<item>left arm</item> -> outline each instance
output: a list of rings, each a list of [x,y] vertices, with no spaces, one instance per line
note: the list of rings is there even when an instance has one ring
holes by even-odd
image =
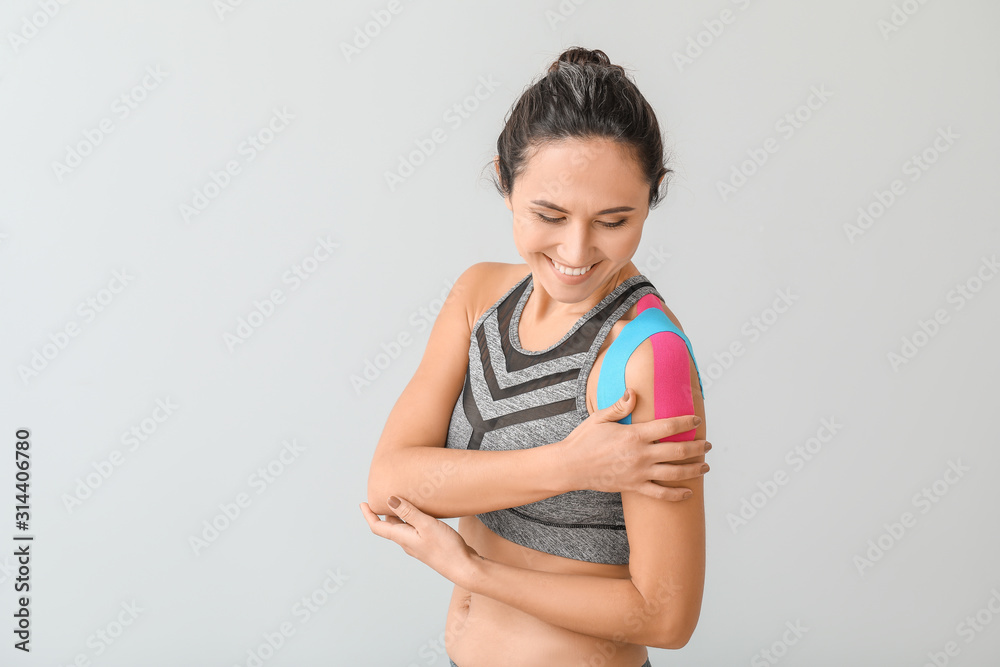
[[[704,475],[677,482],[659,482],[666,486],[690,488],[693,496],[680,502],[658,500],[635,492],[621,492],[630,545],[630,572],[632,579],[650,604],[656,599],[662,602],[654,612],[663,632],[674,644],[668,648],[680,648],[687,644],[699,621],[704,589],[705,567],[705,542]],[[639,388],[637,407],[632,414],[633,422],[653,420],[654,410],[651,400],[653,380],[648,370],[653,364],[651,339],[660,337],[656,361],[656,392],[667,391],[667,414],[656,414],[660,417],[695,413],[703,422],[693,431],[668,437],[663,441],[678,441],[707,438],[705,408],[696,368],[683,341],[674,334],[661,331],[639,345],[626,367],[626,382]],[[705,455],[683,459],[680,463],[704,463]],[[669,592],[669,604],[663,605],[665,590]]]
[[[691,488],[692,498],[678,502],[655,499],[636,492],[621,492],[630,548],[629,579],[623,579],[544,572],[520,568],[476,557],[458,584],[468,590],[500,601],[549,622],[584,634],[662,648],[680,649],[690,640],[700,615],[705,575],[705,522],[703,476],[662,485]],[[656,379],[671,375],[676,378],[680,369],[691,388],[690,393],[661,384],[656,391],[670,391],[672,413],[658,417],[695,414],[703,420],[696,430],[664,440],[706,439],[705,413],[696,370],[682,339],[671,333],[658,333],[653,336],[666,336],[666,358],[656,357]],[[636,406],[632,414],[632,423],[654,420],[654,360],[650,338],[638,346],[626,365],[626,385],[636,392]],[[704,454],[680,462],[704,462]]]
[[[630,549],[629,578],[619,579],[596,576],[546,572],[521,568],[482,558],[450,526],[422,512],[404,499],[396,512],[409,526],[389,514],[383,523],[368,509],[365,513],[372,530],[399,543],[406,550],[461,587],[509,605],[555,625],[584,634],[653,647],[674,649],[683,647],[691,637],[700,615],[705,569],[705,520],[702,476],[681,481],[658,483],[691,489],[693,497],[682,501],[659,500],[634,492],[621,492]],[[673,414],[655,415],[659,418],[693,413],[703,422],[694,430],[664,440],[705,439],[704,407],[695,368],[681,339],[672,333],[653,334],[665,337],[667,355],[657,355],[655,367],[651,338],[639,345],[626,364],[626,385],[636,392],[636,406],[632,413],[632,423],[654,420],[653,380],[661,382],[656,391],[671,393]],[[677,390],[676,380],[686,368],[690,392]],[[704,454],[680,462],[704,462]]]

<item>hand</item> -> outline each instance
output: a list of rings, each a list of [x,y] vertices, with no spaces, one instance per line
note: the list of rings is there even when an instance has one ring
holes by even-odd
[[[407,500],[399,497],[399,505],[394,510],[389,504],[389,508],[395,515],[387,514],[384,521],[371,509],[367,502],[360,503],[361,509],[373,533],[379,536],[393,541],[400,545],[406,553],[424,563],[454,583],[462,585],[472,570],[476,559],[483,559],[476,551],[465,542],[461,535],[445,522],[423,512]],[[390,500],[397,498],[390,495]]]
[[[574,488],[609,492],[634,491],[658,499],[679,501],[688,490],[684,487],[667,487],[656,483],[689,479],[703,475],[702,462],[678,463],[687,459],[701,456],[712,446],[705,440],[656,442],[663,438],[694,429],[700,422],[695,415],[687,415],[633,424],[616,423],[633,411],[636,392],[629,391],[628,399],[621,398],[615,404],[593,413],[557,445],[564,447]]]

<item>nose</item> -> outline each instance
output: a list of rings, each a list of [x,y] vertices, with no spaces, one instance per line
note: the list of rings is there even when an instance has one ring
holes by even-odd
[[[560,244],[560,254],[563,262],[574,267],[582,267],[588,264],[594,255],[591,245],[591,227],[583,220],[573,220],[563,228],[564,235]]]

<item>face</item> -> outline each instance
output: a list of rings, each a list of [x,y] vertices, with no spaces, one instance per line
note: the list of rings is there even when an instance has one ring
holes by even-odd
[[[606,139],[573,139],[544,145],[528,159],[526,170],[515,179],[513,191],[504,201],[513,214],[513,238],[519,254],[529,266],[535,282],[558,302],[577,303],[585,300],[599,290],[606,294],[622,269],[628,267],[640,241],[643,224],[648,214],[649,185],[642,177],[634,160],[614,142]]]

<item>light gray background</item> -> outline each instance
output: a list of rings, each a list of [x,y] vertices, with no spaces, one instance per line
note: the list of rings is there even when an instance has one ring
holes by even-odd
[[[637,259],[689,334],[705,381],[711,471],[706,479],[708,558],[704,604],[697,632],[682,651],[650,650],[654,666],[763,664],[760,652],[782,644],[787,622],[807,628],[779,665],[921,665],[954,641],[952,665],[988,665],[1000,654],[1000,592],[996,424],[1000,279],[976,283],[977,270],[1000,250],[997,214],[1000,7],[986,0],[801,2],[401,2],[402,10],[350,59],[341,51],[388,3],[245,2],[222,14],[211,2],[70,2],[47,18],[39,1],[15,0],[0,9],[0,308],[3,314],[0,605],[4,665],[67,665],[81,655],[99,665],[239,665],[286,621],[296,631],[264,665],[447,665],[438,647],[452,584],[371,532],[360,513],[370,459],[388,412],[419,363],[434,312],[451,281],[475,261],[517,262],[508,215],[486,172],[505,113],[523,89],[569,45],[599,48],[630,71],[658,114],[678,170],[665,202],[649,215]],[[32,653],[12,650],[14,430],[31,428]],[[717,186],[771,136],[779,149],[725,202]],[[188,540],[242,492],[252,503],[197,555]],[[448,138],[395,190],[384,178],[437,127]],[[906,191],[852,244],[844,229],[898,178]],[[179,212],[231,159],[242,169],[190,223]],[[61,180],[54,167],[106,117],[114,131]],[[224,339],[276,288],[286,299],[232,351]],[[275,108],[295,116],[251,162],[238,146],[268,124]],[[783,470],[787,482],[737,531],[729,521],[763,484]],[[339,245],[297,290],[282,275],[312,254],[320,237]],[[302,450],[259,495],[250,478],[292,439]],[[903,164],[932,146],[940,127],[959,136],[915,182]],[[948,318],[909,361],[894,369],[889,360],[941,308]],[[117,449],[122,463],[71,511],[64,500]],[[158,66],[165,75],[124,119],[112,104]],[[816,437],[825,418],[842,426],[803,467],[787,455]],[[351,382],[403,333],[411,340],[359,391]],[[110,646],[93,640],[132,601],[143,610]],[[340,582],[305,623],[295,604],[321,590],[333,572]],[[881,539],[889,550],[862,572],[854,562]],[[888,36],[878,27],[904,6],[917,11]],[[681,68],[674,57],[700,35],[704,52]],[[775,123],[798,110],[807,120],[788,138]],[[897,540],[885,531],[907,511],[917,521]],[[133,452],[120,437],[144,425],[151,434]],[[19,371],[46,349],[51,359],[26,381]],[[462,101],[474,108],[457,128],[444,114]],[[705,26],[728,8],[733,20],[714,38]],[[45,346],[73,321],[80,331],[60,348]],[[152,420],[159,398],[179,406],[161,424]],[[100,314],[88,321],[78,304],[108,297]],[[768,313],[780,290],[796,296],[783,314]],[[959,308],[952,290],[968,281],[976,296]],[[937,481],[936,502],[918,506],[913,497]],[[808,111],[811,87],[825,87],[831,97]],[[481,78],[500,84],[481,100],[472,99]],[[943,480],[950,461],[968,469],[952,483]],[[958,625],[977,615],[986,625],[970,634]],[[726,365],[722,357],[735,342],[745,351]],[[134,277],[115,294],[115,270]],[[754,317],[770,322],[751,337]]]

